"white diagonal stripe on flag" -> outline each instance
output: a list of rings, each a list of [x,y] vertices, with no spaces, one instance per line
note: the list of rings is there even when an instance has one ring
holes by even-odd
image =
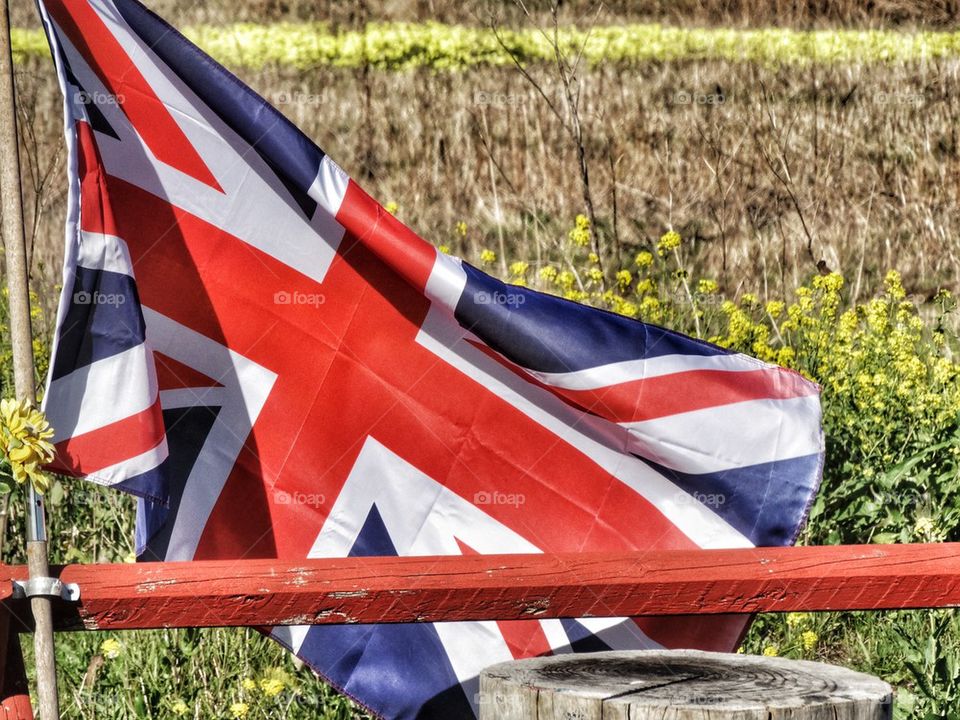
[[[629,432],[628,450],[678,471],[696,474],[722,471],[744,466],[809,456],[820,453],[821,439],[813,423],[819,421],[820,406],[816,395],[787,399],[770,399],[754,400],[697,410],[634,423],[621,423]]]
[[[143,343],[123,352],[94,362],[53,381],[47,393],[46,411],[49,421],[56,431],[54,443],[95,430],[145,411],[155,403],[158,395],[157,383],[149,350]],[[111,389],[111,402],[105,402],[101,393],[105,389]],[[101,392],[90,392],[95,387]]]

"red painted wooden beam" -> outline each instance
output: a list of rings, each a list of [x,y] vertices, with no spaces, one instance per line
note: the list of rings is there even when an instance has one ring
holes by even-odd
[[[79,583],[82,597],[78,604],[57,603],[57,625],[64,629],[141,629],[171,627],[521,619],[595,616],[887,609],[960,606],[960,544],[886,545],[585,554],[360,558],[309,560],[296,563],[262,560],[69,566],[55,570],[63,581]],[[28,626],[29,613],[22,601],[10,599],[10,580],[27,575],[22,567],[0,566],[0,598],[19,622]]]

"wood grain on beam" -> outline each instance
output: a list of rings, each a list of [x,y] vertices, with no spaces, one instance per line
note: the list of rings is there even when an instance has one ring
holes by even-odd
[[[583,554],[356,558],[289,561],[259,560],[67,566],[53,570],[65,582],[79,583],[82,597],[78,604],[56,603],[59,629],[139,629],[172,627],[526,619],[537,618],[888,609],[960,606],[960,544],[884,545]],[[0,598],[23,627],[29,627],[29,613],[22,601],[10,599],[10,580],[27,576],[24,567],[0,566]]]

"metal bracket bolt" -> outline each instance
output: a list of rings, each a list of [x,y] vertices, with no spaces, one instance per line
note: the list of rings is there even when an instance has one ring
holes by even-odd
[[[22,581],[16,580],[12,581],[13,588],[12,599],[26,599],[34,597],[57,597],[68,602],[77,602],[80,598],[80,586],[75,583],[63,583],[60,579],[49,577],[37,577]]]

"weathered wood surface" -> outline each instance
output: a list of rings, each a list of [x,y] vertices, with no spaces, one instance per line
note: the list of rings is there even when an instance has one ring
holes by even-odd
[[[29,688],[24,665],[19,637],[10,631],[9,617],[0,610],[0,717],[4,720],[33,720],[34,716],[29,694]]]
[[[486,669],[481,675],[479,697],[480,720],[724,720],[807,720],[886,720],[892,717],[892,688],[886,683],[871,676],[827,664],[765,657],[686,651],[639,651],[557,656],[503,663]]]
[[[960,606],[960,544],[929,544],[583,554],[358,558],[307,560],[295,563],[263,560],[68,566],[51,570],[65,582],[79,583],[82,599],[75,606],[56,601],[58,629],[142,629],[171,627],[526,619],[537,618],[885,609]],[[0,598],[14,615],[15,629],[29,629],[31,620],[23,601],[10,600],[11,580],[26,578],[25,567],[0,566]]]

